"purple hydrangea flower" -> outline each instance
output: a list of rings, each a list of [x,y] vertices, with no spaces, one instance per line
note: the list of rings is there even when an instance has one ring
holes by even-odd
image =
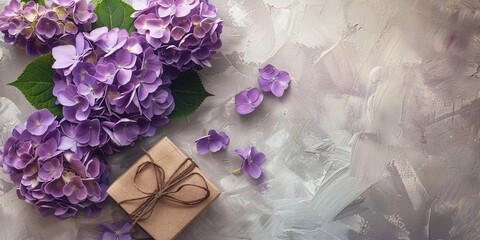
[[[100,36],[96,42],[95,40],[96,46],[97,46],[105,52],[105,57],[106,57],[116,52],[116,51],[124,46],[127,40],[128,36],[128,32],[124,29],[122,29],[114,28]]]
[[[199,138],[195,141],[196,143],[196,147],[199,154],[206,154],[208,151],[215,152],[226,149],[227,145],[228,145],[230,140],[228,136],[223,131],[218,133],[214,130],[213,129],[209,131],[207,135]]]
[[[131,225],[128,221],[124,220],[120,220],[122,221],[118,221],[111,224],[105,223],[103,223],[97,226],[97,230],[101,231],[100,237],[99,235],[98,240],[130,240],[132,239],[130,235],[131,231]]]
[[[92,147],[97,147],[100,143],[100,129],[101,127],[100,122],[97,118],[92,120],[86,120],[81,122],[76,126],[75,131],[75,138],[78,142],[79,144],[88,145]]]
[[[27,120],[26,127],[29,133],[33,135],[38,136],[45,134],[48,129],[52,124],[55,120],[55,118],[47,109],[43,109],[41,110],[36,112],[30,115]]]
[[[234,153],[240,156],[243,160],[243,162],[241,166],[241,170],[242,172],[246,172],[248,174],[253,178],[258,179],[262,174],[262,170],[260,166],[264,161],[266,156],[262,153],[257,151],[256,150],[253,146],[249,146],[244,149],[245,150],[238,149],[234,151]]]
[[[46,141],[45,141],[38,146],[36,154],[37,154],[38,158],[39,161],[43,161],[50,158],[57,156],[62,151],[58,151],[58,143],[56,139],[52,137]]]
[[[211,66],[210,61],[211,56],[222,46],[220,35],[222,31],[222,20],[216,16],[216,8],[206,0],[142,0],[133,2],[133,8],[137,11],[131,16],[136,18],[134,24],[138,33],[145,36],[147,41],[158,53],[158,55],[163,63],[183,71],[193,68],[200,69]]]
[[[55,0],[50,2],[47,7],[38,4],[32,1],[25,3],[21,3],[17,0],[11,0],[0,13],[0,30],[4,35],[5,42],[13,44],[26,49],[27,54],[33,56],[47,53],[54,47],[62,44],[63,39],[74,37],[77,33],[90,30],[92,23],[96,21],[97,17],[93,11],[93,5],[85,0]]]
[[[76,67],[76,65],[86,59],[91,52],[91,46],[80,33],[75,39],[75,46],[71,45],[63,45],[52,48],[52,54],[55,61],[51,68],[56,69],[63,69],[65,74],[70,74],[72,70]]]
[[[136,33],[128,35],[124,30],[100,28],[91,32],[77,35],[75,45],[65,45],[53,48],[53,53],[55,61],[54,66],[57,70],[54,80],[55,86],[53,92],[62,108],[65,120],[75,124],[75,131],[62,138],[61,149],[74,149],[78,146],[82,147],[100,148],[102,152],[107,153],[118,150],[118,147],[129,145],[142,136],[152,136],[158,127],[168,122],[168,115],[173,111],[174,105],[173,97],[168,87],[174,74],[164,71],[163,66],[154,50],[148,43],[145,37]]]
[[[37,24],[35,29],[37,34],[48,39],[53,37],[55,35],[59,34],[61,30],[59,25],[54,20],[47,18],[49,17],[43,16],[45,17],[41,17]]]
[[[275,96],[279,97],[283,96],[285,90],[289,87],[290,77],[288,72],[279,70],[274,66],[269,64],[263,68],[259,69],[260,77],[259,75],[258,82],[260,87],[263,91],[268,92],[272,92]]]
[[[75,138],[77,132],[75,127],[81,124],[70,123],[64,119],[57,121],[55,117],[45,109],[32,113],[25,124],[16,126],[11,136],[0,150],[0,165],[5,172],[9,174],[17,189],[18,196],[30,204],[34,205],[38,212],[44,216],[51,215],[61,218],[71,217],[84,210],[89,216],[95,216],[101,210],[98,204],[106,199],[106,189],[109,172],[108,167],[100,152],[87,144],[83,145],[76,140],[72,141],[64,140]]]
[[[99,64],[96,66],[96,70],[95,77],[97,80],[106,84],[111,85],[113,82],[115,77],[118,70],[114,64],[112,63],[106,63],[104,64]]]
[[[41,180],[46,181],[51,181],[60,178],[61,174],[62,176],[63,168],[62,161],[57,158],[53,158],[48,161],[42,163],[42,164],[38,172],[38,175]]]
[[[84,184],[82,180],[79,176],[74,176],[68,179],[67,178],[66,185],[63,187],[63,191],[68,198],[69,201],[74,204],[77,204],[87,198],[87,189]]]
[[[261,94],[257,88],[252,88],[254,89],[245,90],[238,93],[235,97],[235,101],[236,109],[237,113],[241,115],[245,115],[250,113],[254,111],[261,103],[263,100],[263,94]]]

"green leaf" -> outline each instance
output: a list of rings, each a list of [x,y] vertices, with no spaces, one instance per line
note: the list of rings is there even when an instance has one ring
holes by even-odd
[[[170,87],[175,103],[175,108],[168,118],[173,119],[183,118],[188,116],[194,112],[201,104],[204,100],[206,98],[213,95],[207,92],[204,88],[202,84],[201,80],[195,70],[188,70],[188,71],[181,73],[179,77],[172,81],[172,85]]]
[[[129,33],[135,30],[133,23],[134,18],[130,17],[134,12],[134,9],[129,5],[120,0],[103,0],[95,5],[94,11],[97,16],[97,21],[93,25],[93,29],[106,26],[109,30],[115,28],[126,29]]]
[[[101,0],[90,0],[90,4],[91,2],[95,8],[100,2],[101,4]]]
[[[52,92],[54,85],[52,78],[53,78],[55,71],[52,67],[53,63],[53,58],[51,54],[47,54],[38,57],[29,64],[26,67],[22,73],[15,82],[9,83],[8,85],[18,88],[26,98],[35,108],[39,109],[48,108],[53,115],[61,116],[62,114],[61,108],[57,105],[55,103],[56,98],[54,97]]]

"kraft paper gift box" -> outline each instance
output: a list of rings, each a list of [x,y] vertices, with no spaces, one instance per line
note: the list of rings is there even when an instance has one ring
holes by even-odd
[[[190,162],[186,156],[166,137],[153,146],[122,175],[111,185],[107,192],[126,212],[134,220],[138,218],[137,224],[154,238],[159,240],[168,239],[173,239],[185,229],[194,218],[198,215],[216,199],[220,193],[216,187],[205,177],[195,165],[191,166],[190,171],[187,178],[175,183],[171,184],[168,190],[165,189],[165,183],[169,180],[177,178]],[[161,187],[158,187],[157,180],[161,181],[162,170],[155,166],[160,166],[165,172],[163,192],[163,196],[157,198],[153,197],[159,194]]]

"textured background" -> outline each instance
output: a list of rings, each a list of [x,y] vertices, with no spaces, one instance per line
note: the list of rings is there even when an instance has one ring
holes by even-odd
[[[480,2],[476,0],[358,0],[354,1],[338,0],[214,0],[224,21],[223,47],[213,61],[213,68],[201,72],[201,76],[208,90],[214,94],[189,119],[172,122],[156,136],[142,143],[148,146],[166,134],[182,149],[194,158],[201,168],[223,191],[221,197],[186,229],[179,239],[475,239],[480,235],[479,163],[480,91]],[[17,199],[14,187],[3,173],[0,177],[0,232],[3,239],[93,239],[97,233],[94,228],[97,223],[125,218],[119,209],[111,202],[97,219],[76,218],[63,221],[38,216],[32,207]],[[24,120],[33,109],[16,89],[4,84],[14,81],[29,61],[22,51],[0,42],[0,140],[4,141],[13,125]],[[281,100],[267,94],[262,106],[251,115],[242,117],[235,113],[233,99],[235,92],[257,85],[257,68],[269,62],[290,72],[293,80],[287,93]],[[252,143],[267,155],[264,177],[256,182],[245,175],[233,175],[228,172],[240,166],[240,159],[231,153],[235,148],[242,148]],[[232,138],[227,152],[200,156],[195,152],[194,141],[205,129],[225,130]],[[112,181],[139,157],[139,152],[131,148],[109,158],[114,168]],[[6,0],[0,0],[2,7]]]

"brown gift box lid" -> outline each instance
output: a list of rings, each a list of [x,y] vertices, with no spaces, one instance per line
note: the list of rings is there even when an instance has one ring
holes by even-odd
[[[155,205],[154,212],[148,219],[138,222],[138,225],[147,232],[154,238],[159,240],[173,239],[187,227],[191,221],[218,197],[220,193],[216,187],[200,172],[197,167],[193,171],[201,174],[205,179],[210,192],[210,196],[202,202],[193,206],[185,206],[162,199]],[[166,136],[147,151],[156,163],[164,168],[166,177],[168,180],[175,170],[187,158]],[[140,192],[135,186],[134,179],[138,166],[147,161],[151,161],[148,156],[145,154],[137,161],[110,186],[107,192],[117,203],[126,200],[145,196],[145,194]],[[142,190],[149,192],[156,187],[155,172],[152,170],[143,172],[137,178],[137,186],[142,187]],[[183,199],[193,199],[204,194],[200,191],[189,188],[180,192],[175,194],[175,197]],[[126,212],[130,214],[140,205],[142,201],[131,201],[120,205]],[[188,183],[202,185],[204,181],[199,177],[195,177],[188,180]]]

